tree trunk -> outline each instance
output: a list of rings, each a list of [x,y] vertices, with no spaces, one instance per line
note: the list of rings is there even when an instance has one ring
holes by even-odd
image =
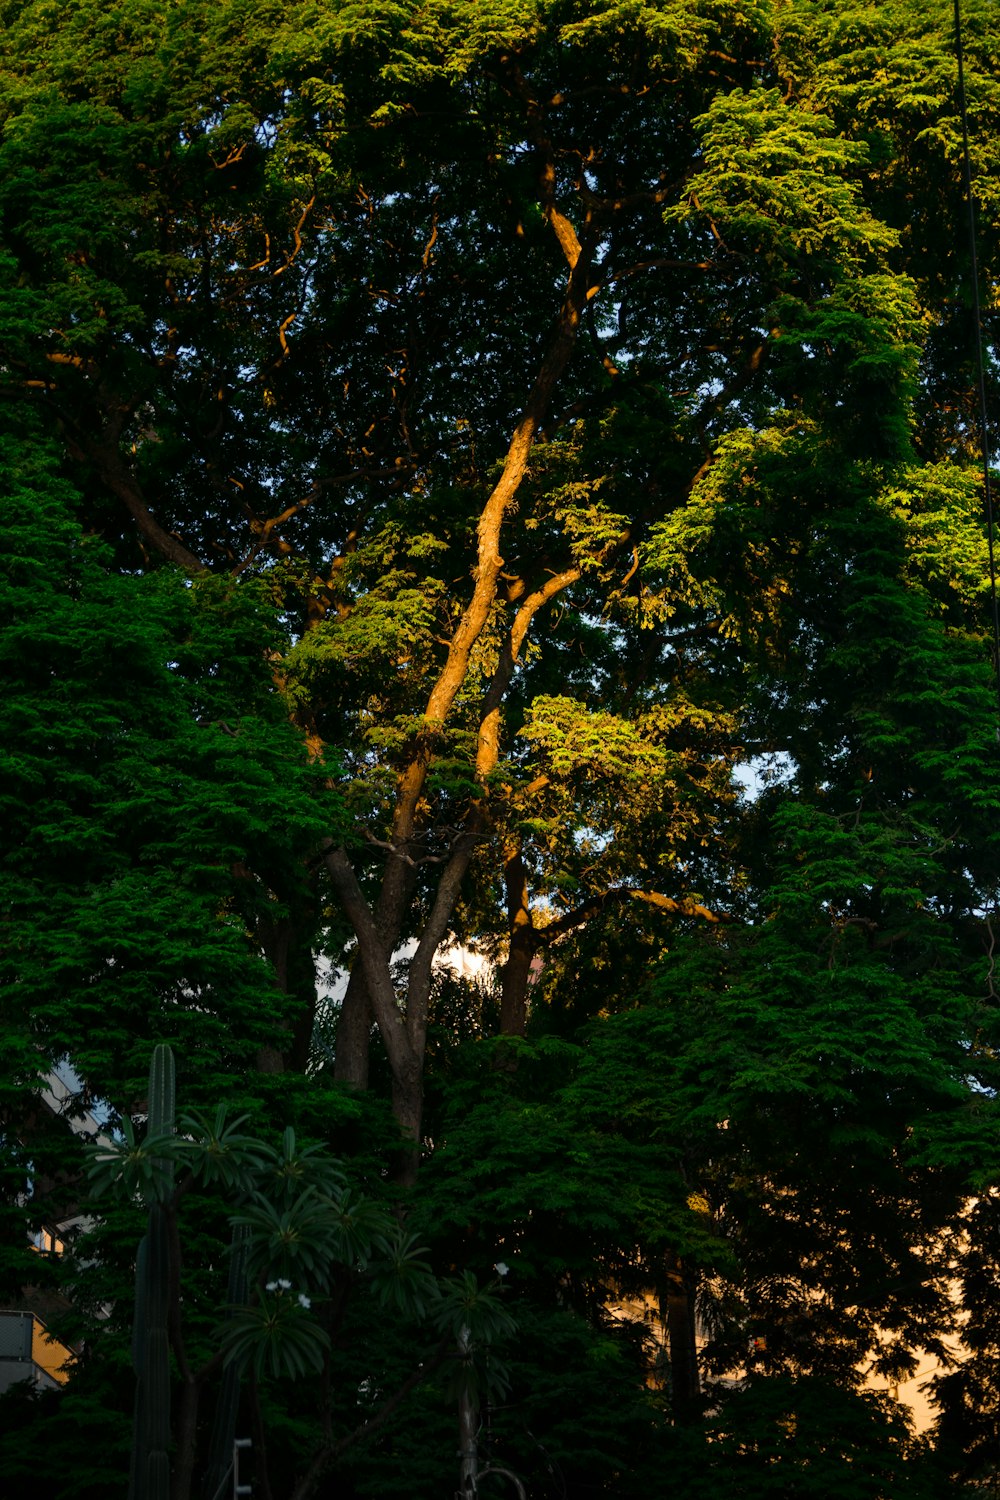
[[[695,1415],[700,1388],[696,1340],[695,1301],[695,1280],[679,1257],[671,1256],[668,1261],[660,1296],[661,1314],[667,1328],[673,1411],[675,1420],[681,1423],[690,1421]]]
[[[260,1399],[259,1386],[255,1375],[251,1373],[249,1386],[251,1413],[254,1430],[254,1494],[258,1500],[274,1500],[270,1483],[266,1443],[266,1429]]]
[[[360,964],[356,962],[350,974],[336,1028],[334,1079],[360,1091],[368,1088],[370,1040],[373,1018],[369,996]]]
[[[355,958],[337,1025],[334,1068],[334,1078],[362,1092],[368,1088],[370,1041],[375,1018],[360,953]],[[404,920],[416,881],[416,869],[400,856],[406,853],[405,849],[392,859],[384,874],[378,904],[375,911],[375,925],[388,959],[399,945]]]
[[[402,1187],[411,1187],[415,1184],[419,1168],[422,1118],[422,1057],[413,1059],[413,1066],[404,1070],[394,1070],[392,1089],[392,1109],[405,1141],[400,1150],[396,1176]]]
[[[478,1441],[479,1411],[473,1395],[471,1379],[462,1379],[458,1401],[459,1437],[459,1462],[460,1476],[456,1500],[476,1500],[478,1493]],[[463,1326],[458,1337],[458,1349],[460,1361],[470,1363],[470,1330]]]
[[[536,936],[531,930],[522,928],[514,931],[511,936],[508,957],[501,974],[501,1035],[523,1037],[526,1031],[528,1004],[528,995],[532,974],[532,968],[538,946]]]
[[[526,869],[519,845],[509,850],[504,872],[509,926],[509,953],[501,974],[501,1033],[506,1036],[523,1037],[526,1031],[528,992],[532,965],[538,946],[538,937],[534,929],[530,907]]]
[[[181,1384],[178,1416],[176,1430],[176,1445],[171,1493],[172,1500],[190,1500],[196,1452],[197,1426],[200,1392],[200,1387],[195,1379],[189,1378]]]
[[[292,999],[291,1015],[280,1021],[276,1038],[260,1049],[257,1059],[258,1072],[280,1074],[289,1067],[303,1073],[308,1063],[316,1011],[315,967],[311,947],[311,940],[316,924],[315,912],[307,905],[300,905],[297,914],[277,921],[263,920],[259,925],[258,936],[265,955],[273,967],[276,984],[280,992]]]

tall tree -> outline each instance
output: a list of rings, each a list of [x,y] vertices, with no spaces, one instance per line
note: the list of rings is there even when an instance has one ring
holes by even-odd
[[[151,1043],[172,1039],[198,1103],[237,1081],[255,1115],[278,1104],[329,1137],[360,1116],[362,1091],[389,1096],[406,1144],[401,1175],[451,1264],[522,1254],[532,1271],[525,1325],[583,1345],[638,1378],[643,1362],[603,1310],[615,1289],[656,1290],[670,1323],[670,1401],[621,1400],[629,1420],[697,1420],[699,1380],[738,1354],[755,1320],[771,1325],[757,1374],[853,1392],[859,1358],[898,1372],[942,1329],[941,1258],[967,1192],[992,1186],[996,797],[969,294],[951,8],[947,4],[571,0],[405,4],[62,4],[9,0],[0,47],[0,381],[11,492],[3,632],[8,756],[4,1013],[11,1063],[3,1129],[20,1137],[11,1204],[50,1133],[26,1099],[46,1062],[68,1053],[91,1094],[138,1113]],[[996,8],[967,0],[967,75],[985,287],[997,279]],[[494,961],[496,996],[447,985],[434,966],[449,941],[477,943]],[[331,1050],[312,1052],[328,965],[351,969]],[[692,1306],[718,1289],[716,1353],[692,1357]],[[961,1400],[989,1401],[989,1338]],[[974,1255],[965,1268],[972,1306],[982,1277]]]
[[[637,889],[685,911],[712,880],[697,852],[709,845],[735,732],[705,715],[732,696],[689,662],[672,626],[695,602],[667,586],[650,610],[641,560],[647,538],[680,508],[725,430],[799,404],[815,420],[840,420],[813,378],[816,340],[832,345],[848,411],[861,411],[876,378],[884,416],[866,440],[880,461],[905,444],[904,389],[915,308],[909,286],[886,268],[897,236],[861,204],[866,148],[839,137],[812,97],[788,93],[769,9],[684,2],[635,10],[544,7],[259,12],[245,25],[226,9],[129,10],[111,50],[105,12],[78,8],[55,30],[34,6],[20,7],[7,37],[4,217],[8,254],[3,331],[8,383],[46,411],[77,474],[86,515],[130,569],[170,561],[193,577],[216,572],[271,591],[290,630],[274,676],[315,757],[332,744],[344,755],[358,831],[346,844],[331,826],[325,870],[357,940],[357,962],[341,1017],[338,1075],[363,1085],[371,1015],[390,1060],[398,1120],[417,1139],[431,968],[471,872],[488,860],[498,928],[509,936],[504,1024],[522,1029],[531,952],[555,912],[566,930]],[[403,938],[415,940],[402,1008],[391,979],[391,956]],[[599,818],[596,801],[570,812],[580,780],[609,789]],[[194,63],[188,40],[203,23],[207,39]],[[620,820],[640,800],[646,831]]]

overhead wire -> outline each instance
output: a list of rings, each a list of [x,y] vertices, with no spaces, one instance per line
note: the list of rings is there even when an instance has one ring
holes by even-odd
[[[960,0],[954,0],[954,24],[959,106],[961,122],[964,175],[972,287],[973,320],[975,335],[979,411],[980,443],[983,463],[984,501],[987,526],[989,572],[992,611],[994,672],[996,681],[998,705],[1000,710],[1000,611],[998,600],[993,489],[990,468],[991,451],[978,261],[975,204],[970,153],[961,10]],[[1000,740],[1000,723],[996,734]]]

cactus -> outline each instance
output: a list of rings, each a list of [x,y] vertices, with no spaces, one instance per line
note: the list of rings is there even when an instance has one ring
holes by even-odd
[[[164,1161],[151,1187],[148,1226],[137,1255],[133,1350],[136,1384],[129,1500],[168,1500],[170,1477],[170,1359],[168,1325],[169,1243],[166,1202],[173,1184],[173,1162]],[[173,1134],[175,1113],[175,1075],[173,1053],[167,1044],[158,1044],[153,1051],[149,1078],[148,1133],[151,1138]]]

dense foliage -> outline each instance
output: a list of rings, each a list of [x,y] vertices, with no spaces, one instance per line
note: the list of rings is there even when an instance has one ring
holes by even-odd
[[[174,1500],[201,1493],[227,1350],[246,1364],[238,1418],[253,1436],[260,1496],[426,1496],[524,1484],[531,1496],[678,1495],[942,1497],[1000,1473],[996,930],[1000,883],[1000,775],[974,354],[995,345],[1000,274],[1000,21],[988,0],[964,0],[966,76],[984,308],[974,327],[952,5],[911,0],[402,0],[173,0],[1,0],[0,46],[0,448],[5,487],[0,592],[3,943],[0,958],[3,1298],[39,1307],[79,1355],[63,1391],[6,1396],[0,1474],[82,1500],[127,1493],[133,1379],[128,1353],[140,1208],[88,1185],[82,1132],[41,1104],[42,1080],[58,1065],[125,1155],[140,1153],[153,1047],[170,1043],[190,1127],[167,1152],[213,1151],[211,1122],[240,1119],[239,1172],[190,1174],[169,1209],[174,1303],[194,1324],[206,1398],[172,1448]],[[324,1200],[269,1199],[258,1174],[296,1140],[337,1170]],[[233,1218],[263,1237],[270,1212],[273,1259],[254,1262],[242,1312],[226,1311]],[[892,1392],[931,1360],[937,1425],[918,1439]],[[299,1238],[314,1246],[308,1318],[273,1269]],[[281,1364],[260,1340],[286,1313],[302,1321],[302,1360]],[[340,1201],[370,1204],[369,1230],[345,1251],[328,1217]],[[65,1254],[40,1260],[27,1245],[39,1226],[64,1226]],[[179,1311],[168,1329],[174,1385],[189,1385]],[[412,1259],[428,1308],[391,1301]]]

